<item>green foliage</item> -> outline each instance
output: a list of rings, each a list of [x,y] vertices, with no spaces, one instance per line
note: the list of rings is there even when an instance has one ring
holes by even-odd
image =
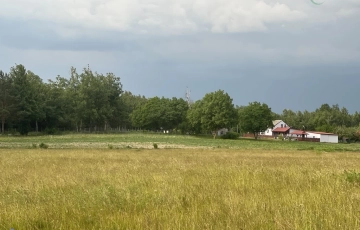
[[[54,135],[58,133],[58,130],[55,128],[46,128],[44,132],[49,135]]]
[[[296,129],[302,129],[305,127],[306,130],[313,130],[325,132],[336,132],[337,127],[351,127],[358,126],[360,121],[360,114],[357,112],[351,116],[346,108],[340,108],[338,104],[331,106],[327,104],[323,104],[317,109],[313,112],[309,112],[305,110],[304,112],[299,111],[295,112],[291,110],[285,109],[282,114],[277,117],[283,120],[293,128]]]
[[[360,152],[360,145],[355,143],[347,144],[333,144],[295,141],[287,142],[274,141],[273,139],[263,139],[256,141],[252,139],[247,139],[241,138],[237,141],[228,142],[221,139],[214,140],[210,135],[167,135],[136,132],[131,133],[117,134],[79,134],[75,133],[63,135],[58,135],[50,137],[46,135],[20,137],[16,135],[9,136],[7,135],[0,135],[0,148],[28,148],[34,143],[46,143],[53,148],[64,149],[62,148],[81,149],[88,148],[99,149],[108,148],[108,145],[118,146],[120,142],[122,147],[130,146],[135,149],[144,148],[153,148],[153,143],[157,143],[160,146],[170,146],[180,148],[185,146],[193,148],[217,148],[217,146],[228,149],[254,149],[266,151],[270,149],[282,151],[310,150],[326,152]]]
[[[45,149],[46,149],[50,146],[46,145],[48,144],[43,143],[39,144],[39,147]]]
[[[238,139],[239,137],[239,133],[233,132],[228,132],[220,137],[222,138],[220,139]]]
[[[71,66],[69,77],[57,76],[55,80],[44,83],[40,77],[23,66],[15,64],[7,74],[0,70],[0,119],[1,123],[0,130],[2,134],[11,130],[22,135],[26,135],[30,132],[44,132],[48,134],[55,134],[57,130],[73,130],[80,131],[86,128],[90,131],[102,129],[105,133],[110,128],[139,128],[153,130],[175,130],[184,133],[196,134],[213,132],[221,128],[230,128],[238,123],[238,115],[242,116],[242,111],[247,111],[249,106],[238,107],[238,114],[234,112],[234,106],[228,94],[221,90],[207,94],[200,100],[191,105],[191,109],[182,98],[162,98],[156,97],[148,99],[143,96],[135,95],[127,91],[123,92],[123,88],[119,77],[111,73],[102,74],[93,71],[88,67],[79,72]],[[339,133],[341,138],[346,138],[352,142],[360,141],[360,113],[349,114],[347,109],[338,105],[323,104],[313,112],[306,111],[293,111],[286,108],[280,115],[270,112],[271,120],[277,119],[282,119],[294,129],[300,129]],[[247,124],[240,118],[240,125],[241,131],[254,133],[255,137],[264,127],[262,120],[270,120],[266,117],[255,124],[250,122],[251,129],[247,128]]]
[[[186,121],[186,115],[188,108],[187,103],[182,99],[173,98],[171,99],[155,97],[149,99],[142,105],[135,109],[130,116],[132,123],[133,127],[139,127],[151,130],[159,130],[161,129],[166,130],[170,130],[178,128],[182,124]]]
[[[278,137],[278,139],[284,141],[284,135],[282,134],[281,133]]]
[[[113,145],[109,144],[108,143],[108,148],[111,149],[113,149]]]
[[[202,130],[201,118],[202,114],[202,101],[200,100],[192,104],[191,108],[188,110],[187,117],[190,131],[196,134],[200,134]]]
[[[218,91],[206,94],[202,100],[194,103],[189,111],[188,115],[188,119],[194,131],[198,132],[201,130],[216,132],[218,130],[222,128],[229,128],[236,124],[238,118],[237,113],[232,102],[232,98],[226,93],[222,90],[218,90]]]
[[[360,185],[360,173],[356,172],[355,170],[349,171],[345,170],[344,172],[345,178],[346,176],[346,181],[348,181],[348,182]]]
[[[260,132],[261,132],[265,131],[268,127],[272,127],[273,126],[272,121],[272,114],[271,110],[268,106],[267,104],[262,104],[258,102],[252,102],[247,106],[240,109],[239,108],[240,126],[243,132],[248,132],[254,134],[255,139],[257,139],[259,131]]]
[[[13,90],[12,83],[12,79],[8,74],[3,72],[0,69],[0,119],[1,123],[0,130],[3,135],[5,132],[5,122],[9,120],[15,109],[15,93]]]
[[[137,109],[146,103],[147,99],[143,96],[139,95],[134,95],[130,92],[129,91],[125,91],[125,92],[121,94],[119,104],[122,108],[119,115],[122,125],[129,128],[136,127],[141,127],[141,123],[137,124],[138,120],[134,117],[134,121],[136,125],[135,127],[133,123],[132,124],[131,115],[136,109]]]
[[[335,130],[335,131],[338,135],[339,136],[339,140],[346,142],[346,140],[353,142],[359,142],[360,140],[360,126],[358,127],[347,127],[341,126],[343,127],[337,127]]]
[[[37,144],[33,143],[31,146],[31,148],[37,148]]]
[[[232,102],[232,98],[226,93],[222,90],[218,90],[218,91],[211,93],[206,94],[202,100],[202,104],[201,121],[202,125],[205,130],[213,131],[217,131],[218,129],[230,127],[236,123],[237,119],[237,113]]]
[[[158,144],[157,143],[153,143],[153,145],[154,149],[158,149]]]

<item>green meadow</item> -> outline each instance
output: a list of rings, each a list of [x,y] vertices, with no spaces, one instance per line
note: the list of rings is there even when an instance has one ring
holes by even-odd
[[[182,229],[360,229],[360,144],[329,144],[250,139],[228,140],[189,136],[145,134],[73,134],[71,135],[24,137],[10,136],[0,136],[0,229]],[[39,148],[40,143],[46,144],[48,148]],[[159,145],[156,150],[154,144]]]

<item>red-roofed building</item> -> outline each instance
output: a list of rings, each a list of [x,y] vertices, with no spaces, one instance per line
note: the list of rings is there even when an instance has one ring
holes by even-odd
[[[290,136],[293,137],[304,139],[306,140],[304,141],[309,141],[317,139],[319,141],[317,142],[330,143],[338,143],[338,135],[333,133],[320,132],[314,131],[307,131],[307,132],[300,130],[291,130],[290,132]]]
[[[290,127],[286,126],[288,127],[278,127],[272,130],[273,136],[276,137],[282,134],[284,137],[288,135],[290,132]]]
[[[289,128],[289,127],[284,121],[280,120],[274,120],[273,123],[273,127],[269,127],[265,132],[260,133],[260,135],[271,136],[276,136],[273,134],[273,130],[274,130],[278,128]]]
[[[306,135],[310,135],[308,133],[302,130],[292,130],[291,129],[290,134],[292,137],[298,137],[305,138],[308,136]]]

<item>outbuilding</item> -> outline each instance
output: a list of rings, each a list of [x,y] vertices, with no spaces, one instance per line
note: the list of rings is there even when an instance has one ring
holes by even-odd
[[[321,143],[338,143],[338,135],[333,133],[319,132],[308,131],[308,137],[311,138],[319,138]]]

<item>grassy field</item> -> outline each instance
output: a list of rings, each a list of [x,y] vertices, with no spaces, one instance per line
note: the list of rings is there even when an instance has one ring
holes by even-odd
[[[228,149],[245,149],[252,150],[256,149],[263,150],[311,150],[323,152],[360,152],[360,144],[333,144],[290,141],[268,140],[266,139],[257,141],[252,139],[228,140],[218,139],[214,140],[210,137],[199,137],[187,135],[144,134],[134,133],[128,133],[126,134],[91,134],[51,135],[34,137],[6,136],[0,136],[0,148],[30,148],[34,145],[38,145],[42,143],[48,144],[50,148],[60,149],[65,148],[73,149],[96,148],[108,148],[110,147],[120,149],[130,148],[149,149],[153,148],[153,144],[157,143],[159,148],[196,149],[200,148],[203,149],[223,148]]]
[[[232,141],[184,136],[142,135],[80,135],[29,137],[0,137],[0,229],[193,229],[360,229],[360,166],[360,152],[357,145],[329,145],[314,143],[240,140]],[[31,149],[32,143],[48,143],[49,149]],[[153,143],[158,143],[161,149],[150,149]],[[113,149],[109,149],[108,145],[113,145]]]

